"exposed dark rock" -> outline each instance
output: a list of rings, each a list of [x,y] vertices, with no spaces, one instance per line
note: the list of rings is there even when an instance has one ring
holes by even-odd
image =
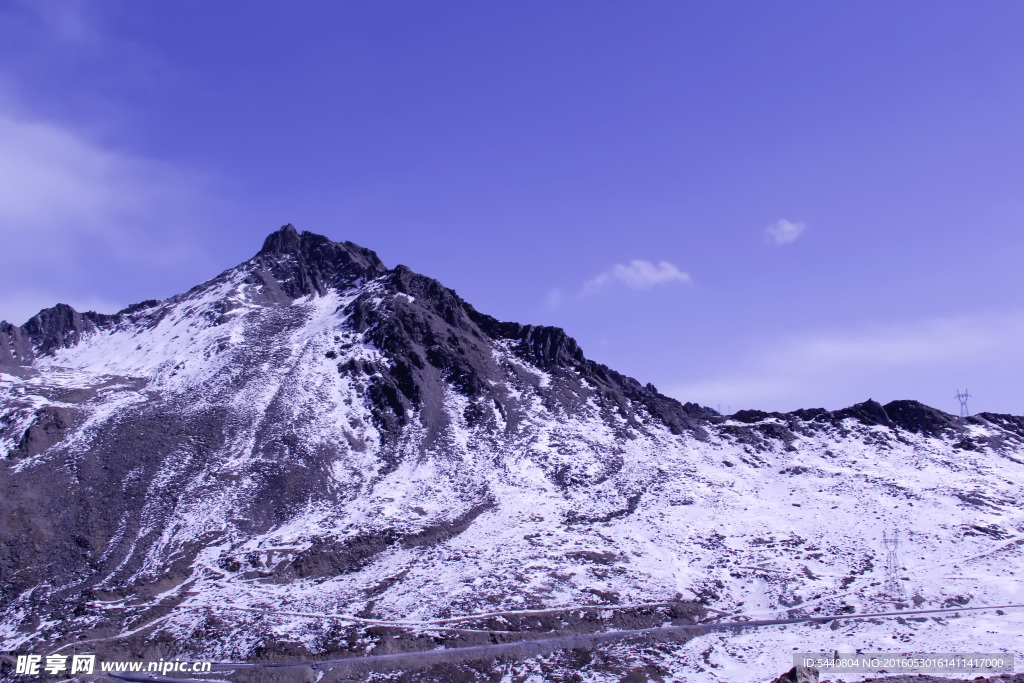
[[[109,330],[128,320],[144,320],[155,324],[162,316],[159,310],[154,311],[162,302],[150,300],[131,305],[112,315],[103,314],[90,311],[81,313],[67,304],[59,303],[53,307],[42,310],[20,327],[15,326],[5,321],[0,322],[0,365],[31,365],[37,356],[53,354],[57,350],[74,347],[87,335],[100,330]]]
[[[948,431],[956,429],[959,425],[958,418],[913,400],[897,400],[886,404],[883,409],[885,414],[895,426],[914,433],[918,433],[930,436],[939,436]]]
[[[795,666],[786,673],[776,679],[771,683],[818,683],[820,675],[818,669],[811,667]]]
[[[384,273],[386,268],[374,252],[349,242],[336,243],[323,236],[307,232],[300,233],[289,223],[267,237],[262,248],[254,260],[257,264],[255,279],[272,292],[279,292],[290,300],[313,294],[324,295],[329,288],[347,287],[359,279],[372,279]]]
[[[0,438],[13,457],[0,466],[0,604],[6,610],[24,595],[39,612],[15,627],[25,632],[85,615],[102,616],[92,601],[128,597],[140,604],[200,579],[278,582],[356,573],[386,553],[442,556],[444,547],[492,509],[490,478],[475,478],[474,467],[503,467],[506,450],[532,460],[548,494],[579,504],[549,516],[547,525],[602,525],[635,514],[643,500],[686,506],[706,501],[678,481],[665,481],[657,459],[669,432],[705,439],[710,429],[741,445],[722,465],[742,477],[744,465],[801,475],[800,484],[821,473],[753,453],[795,449],[800,437],[819,430],[845,435],[844,419],[936,436],[962,432],[960,420],[912,401],[864,402],[839,411],[803,410],[783,414],[746,410],[726,418],[711,409],[665,397],[656,389],[587,359],[575,340],[560,328],[499,321],[476,310],[451,290],[402,266],[387,270],[371,250],[285,227],[269,236],[255,257],[176,298],[140,302],[111,315],[77,311],[63,304],[41,311],[22,327],[0,323],[0,366],[18,378],[45,376],[49,364],[34,361],[110,331],[133,336],[129,348],[170,315],[178,326],[153,343],[153,374],[104,378],[91,384],[27,385],[0,398]],[[445,490],[435,498],[379,499],[360,509],[376,485],[400,467],[428,460]],[[1000,448],[1024,436],[1024,418],[983,413],[966,422],[1000,426],[999,436],[958,440],[958,448]],[[299,519],[313,509],[324,528],[305,527],[284,546],[255,553],[245,541]],[[618,572],[630,554],[578,548],[550,556],[583,563],[596,576]],[[299,303],[345,289],[346,308],[296,342],[314,307]],[[230,638],[234,625],[212,615],[197,622],[193,645]],[[638,438],[651,470],[631,481],[621,444]],[[309,653],[294,643],[266,638],[250,654],[256,659]],[[196,332],[203,338],[193,357],[164,358],[164,342]],[[403,641],[383,626],[375,634],[374,648],[436,647],[426,636]],[[106,401],[108,390],[129,397],[86,430],[77,432],[90,410]],[[402,583],[402,572],[389,572],[360,587],[359,596],[375,597]],[[611,437],[554,433],[581,417],[594,417]],[[995,510],[1011,505],[1005,500],[970,491],[962,502]],[[534,453],[530,419],[557,422]],[[177,608],[163,601],[131,616],[132,626]],[[978,523],[964,532],[1004,540],[1010,528]],[[224,366],[196,380],[195,366],[223,352]],[[705,601],[718,600],[725,584],[710,581],[696,592]],[[565,616],[577,628],[602,628],[601,616]],[[347,645],[329,644],[351,654],[366,653],[362,632]],[[143,634],[132,642],[140,652],[166,646]],[[699,544],[710,550],[724,547],[725,537],[712,531]],[[230,295],[209,296],[215,285],[244,283]],[[160,545],[184,526],[186,540],[171,548]],[[486,628],[531,628],[525,617]],[[196,569],[201,551],[221,547],[210,562]],[[664,623],[656,614],[636,613],[637,624]],[[590,590],[607,603],[620,599],[614,591]],[[654,492],[666,485],[680,486],[669,495]],[[363,510],[357,523],[347,516],[352,508]],[[614,483],[589,499],[597,484]],[[109,619],[111,634],[124,625]],[[561,622],[537,620],[555,630]]]
[[[1013,415],[984,412],[968,418],[968,423],[975,424],[979,421],[984,421],[995,425],[1006,431],[1018,436],[1024,439],[1024,416],[1015,416]]]
[[[835,420],[841,420],[847,418],[855,418],[862,424],[869,426],[881,425],[891,427],[895,425],[881,404],[876,401],[869,399],[869,400],[832,413]]]
[[[788,416],[792,416],[808,422],[825,422],[831,420],[832,414],[828,411],[822,408],[813,408],[811,409],[800,409],[787,414]]]
[[[26,431],[12,454],[16,457],[30,457],[41,453],[64,438],[74,423],[73,417],[68,409],[55,406],[46,406],[37,410],[35,419]]]
[[[590,517],[574,513],[569,513],[566,518],[566,524],[586,524],[603,523],[633,514],[636,510],[642,497],[642,493],[639,492],[629,496],[623,509],[615,510],[603,515]]]
[[[836,411],[829,411],[821,408],[796,410],[788,413],[766,412],[758,410],[739,410],[728,418],[760,428],[766,426],[758,424],[773,419],[788,423],[789,430],[769,433],[761,429],[761,433],[769,438],[789,442],[793,437],[792,430],[800,428],[800,423],[812,423],[838,425],[846,418],[853,418],[865,426],[883,426],[929,436],[939,436],[959,428],[962,424],[956,417],[912,400],[896,400],[883,406],[877,402],[870,400]],[[1024,437],[1024,419],[986,414],[983,419],[1003,424],[1014,425]],[[760,440],[750,436],[750,432],[733,427],[725,430],[740,436],[742,441],[757,444]]]
[[[79,313],[66,304],[58,304],[55,306],[41,311],[30,319],[22,328],[37,354],[50,354],[59,349],[74,347],[85,334],[110,326],[114,321],[114,317],[93,312]]]
[[[468,529],[479,516],[494,507],[494,503],[488,500],[473,507],[461,515],[448,522],[443,522],[429,526],[416,533],[407,535],[401,539],[401,545],[406,548],[431,546],[447,541]]]
[[[30,365],[35,355],[31,340],[23,329],[5,321],[0,321],[0,367],[19,365]]]
[[[311,548],[299,553],[285,572],[292,571],[296,575],[303,578],[340,575],[357,571],[378,554],[395,545],[408,548],[429,546],[444,542],[465,531],[482,514],[494,506],[489,500],[476,506],[449,522],[440,522],[415,533],[403,535],[392,529],[381,533],[362,533],[340,542],[325,542],[316,540]]]
[[[340,543],[323,541],[315,539],[312,547],[300,553],[291,564],[291,568],[297,576],[304,578],[326,576],[335,576],[359,570],[366,562],[398,541],[399,536],[394,530],[383,533],[366,533],[355,536]]]
[[[765,420],[771,417],[781,417],[781,415],[776,413],[769,413],[758,410],[747,409],[738,411],[730,416],[733,420],[746,423],[751,424]]]
[[[615,553],[607,551],[603,552],[587,551],[574,551],[566,554],[566,558],[594,564],[609,565],[614,564],[618,557]]]

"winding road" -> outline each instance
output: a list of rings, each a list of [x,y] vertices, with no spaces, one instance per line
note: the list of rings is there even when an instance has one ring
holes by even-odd
[[[669,639],[715,631],[807,623],[828,623],[832,621],[906,617],[916,615],[947,614],[1024,608],[1024,603],[992,606],[899,611],[782,619],[736,620],[613,631],[580,635],[540,637],[512,642],[446,649],[440,649],[309,662],[269,663],[214,663],[211,672],[223,672],[244,669],[281,669],[309,667],[315,670],[327,670],[354,673],[379,669],[417,669],[441,663],[456,662],[477,659],[510,658],[520,659],[547,654],[556,650],[586,647],[633,637]],[[174,683],[198,681],[203,679],[172,679],[125,673],[107,673],[110,677],[124,681]]]

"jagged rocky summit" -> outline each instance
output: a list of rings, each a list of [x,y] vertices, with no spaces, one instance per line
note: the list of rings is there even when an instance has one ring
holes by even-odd
[[[681,403],[585,357],[576,342],[559,328],[501,322],[477,310],[437,281],[400,266],[389,270],[371,250],[286,227],[270,235],[255,257],[170,300],[137,303],[113,315],[80,312],[60,303],[19,326],[0,322],[0,638],[6,651],[86,638],[98,647],[244,660],[385,652],[402,638],[367,626],[407,623],[402,648],[469,638],[469,634],[423,631],[425,623],[454,616],[553,608],[615,610],[640,620],[630,604],[675,605],[650,619],[688,620],[713,611],[841,610],[877,602],[882,528],[899,524],[937,543],[958,539],[957,553],[1024,533],[1017,509],[1024,472],[1024,418],[984,413],[964,421],[914,401],[867,402],[840,411],[804,410],[783,414],[746,410],[727,417],[693,403]],[[927,585],[909,584],[922,603],[999,599],[1000,583],[964,592],[940,581]],[[608,628],[601,615],[572,628]],[[489,622],[490,632],[528,628]]]

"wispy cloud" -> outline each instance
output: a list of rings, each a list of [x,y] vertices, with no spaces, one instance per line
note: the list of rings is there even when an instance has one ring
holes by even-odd
[[[73,247],[73,242],[84,239],[104,242],[125,257],[139,244],[137,226],[157,222],[166,227],[183,218],[181,211],[195,206],[203,192],[195,178],[169,166],[105,148],[58,124],[15,116],[0,110],[0,235],[8,245],[39,248],[50,255]]]
[[[26,316],[60,301],[89,305],[93,301],[108,307],[97,288],[123,289],[128,283],[119,280],[122,270],[172,273],[183,267],[193,267],[208,260],[199,231],[218,211],[211,181],[202,174],[128,153],[97,141],[67,125],[34,117],[0,94],[0,245],[0,264],[5,276],[3,295],[0,299],[0,318],[22,321]],[[46,293],[54,297],[44,302]]]
[[[782,246],[794,242],[807,228],[806,224],[794,222],[785,219],[781,219],[765,229],[765,237],[768,242],[776,246]]]
[[[545,306],[550,309],[558,308],[569,300],[592,296],[614,287],[623,287],[630,290],[639,291],[674,284],[690,284],[692,280],[691,276],[670,262],[663,260],[656,263],[640,259],[636,259],[624,264],[617,264],[584,282],[580,289],[574,295],[557,288],[549,291],[545,299]]]
[[[672,396],[713,406],[730,404],[733,408],[750,407],[770,409],[808,407],[832,403],[831,408],[872,397],[882,399],[885,392],[896,392],[888,398],[928,398],[922,394],[935,386],[938,394],[934,400],[941,407],[952,396],[953,386],[972,377],[993,376],[1005,384],[1024,370],[1019,354],[1019,341],[1024,335],[1024,311],[933,318],[903,323],[827,331],[780,338],[762,344],[734,359],[728,369],[692,379],[667,390]]]
[[[103,102],[101,115],[93,106],[76,106],[86,92],[66,80],[68,61],[89,64],[82,74],[102,63],[116,70],[103,78],[137,78],[138,66],[152,62],[144,48],[121,41],[105,30],[105,10],[93,5],[52,0],[17,0],[4,10],[1,34],[18,38],[11,48],[22,58],[0,64],[0,266],[5,280],[0,296],[0,317],[20,322],[40,308],[64,301],[79,307],[110,309],[110,300],[149,298],[167,290],[155,284],[183,278],[182,272],[210,272],[209,228],[227,207],[223,188],[206,173],[131,151],[121,142],[120,107],[116,99]],[[39,115],[39,111],[62,112],[61,118]],[[132,65],[122,72],[115,69],[119,64]],[[55,97],[64,106],[54,108]]]
[[[596,294],[611,285],[620,284],[632,290],[643,290],[662,285],[677,283],[687,284],[691,282],[691,278],[689,274],[680,270],[673,264],[663,260],[656,264],[640,259],[631,261],[627,264],[617,264],[585,282],[582,289],[582,294]]]

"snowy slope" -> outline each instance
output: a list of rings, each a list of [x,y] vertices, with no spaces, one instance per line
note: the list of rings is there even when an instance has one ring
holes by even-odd
[[[1024,420],[987,414],[964,423],[912,402],[780,415],[749,412],[725,417],[691,404],[682,405],[588,360],[560,330],[500,323],[478,313],[441,285],[403,269],[386,270],[370,252],[286,228],[272,236],[258,256],[183,295],[116,315],[2,329],[11,358],[0,363],[0,474],[2,522],[0,651],[49,651],[82,637],[99,649],[162,647],[160,652],[232,660],[388,651],[388,635],[367,627],[396,625],[422,645],[453,630],[523,630],[503,616],[444,625],[439,619],[496,612],[603,606],[609,616],[648,603],[692,604],[695,612],[761,617],[879,611],[894,606],[884,594],[883,531],[898,530],[907,604],[928,607],[1024,604]],[[786,669],[793,649],[1011,650],[1023,657],[1024,611],[1007,610],[952,619],[771,628],[703,636],[651,652],[624,643],[606,651],[683,680],[764,680]],[[556,660],[518,663],[518,674],[549,677]],[[593,680],[619,680],[594,668]]]

